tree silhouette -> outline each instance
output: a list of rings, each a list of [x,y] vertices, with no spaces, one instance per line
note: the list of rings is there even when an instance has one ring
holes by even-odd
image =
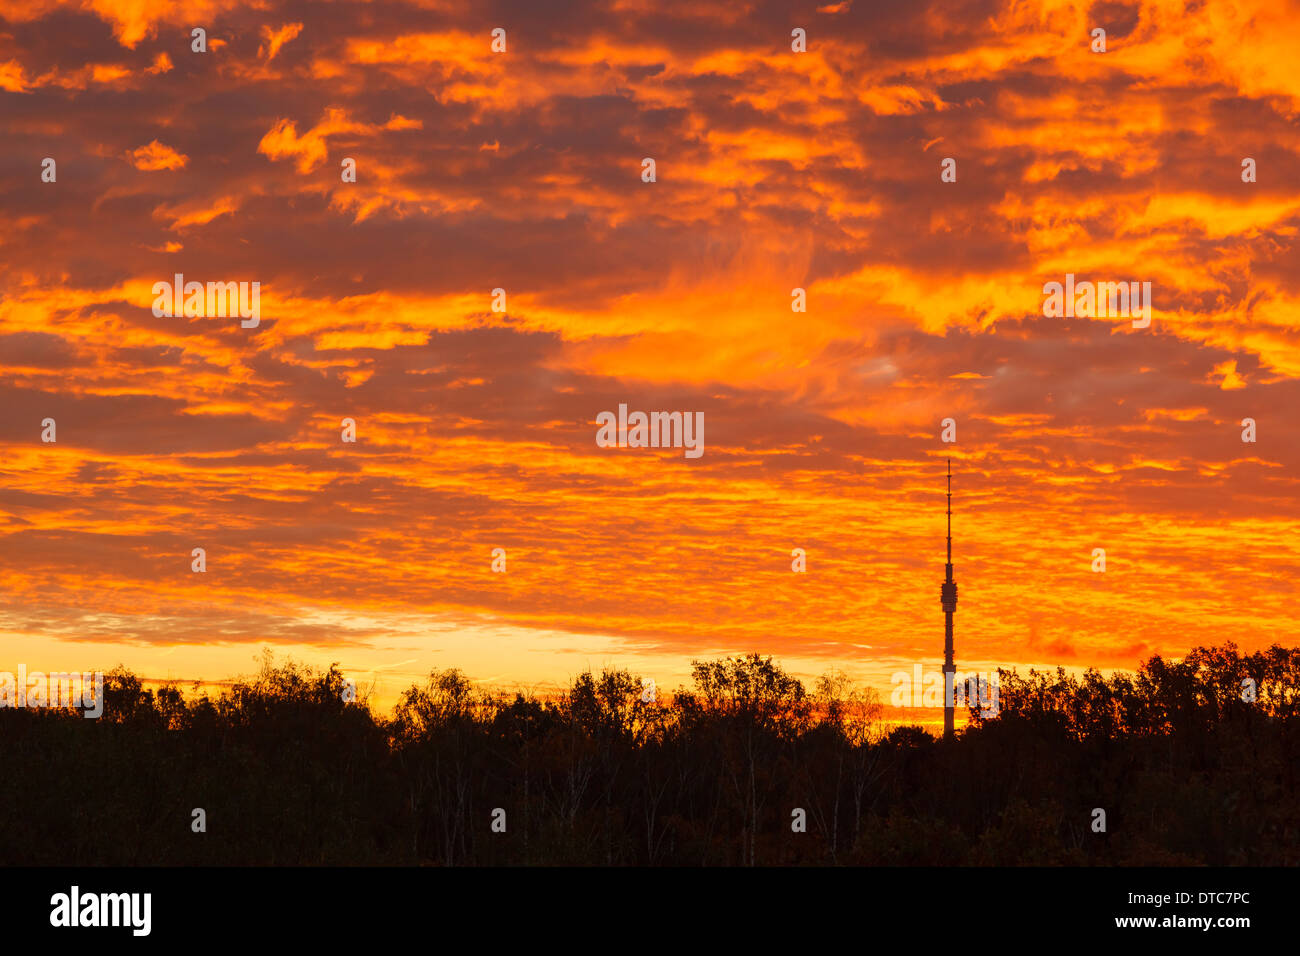
[[[604,865],[917,864],[1299,864],[1300,820],[1296,767],[1300,764],[1300,649],[1275,646],[1245,656],[1232,644],[1194,648],[1180,661],[1153,656],[1131,674],[1000,671],[996,717],[971,702],[969,725],[946,742],[915,726],[884,727],[879,698],[833,672],[816,681],[812,694],[768,656],[692,662],[692,686],[643,701],[641,678],[623,669],[582,673],[555,698],[481,693],[459,670],[434,671],[424,684],[406,689],[387,719],[345,693],[346,679],[335,665],[321,671],[266,656],[254,676],[232,680],[215,696],[166,684],[152,688],[121,666],[105,675],[103,717],[91,720],[74,709],[0,709],[0,765],[18,785],[0,788],[0,859],[15,864],[600,864]],[[191,810],[205,809],[209,833],[191,831]],[[488,829],[494,808],[507,810],[506,833]],[[1093,808],[1107,810],[1107,832],[1091,830]],[[796,808],[806,812],[806,833],[790,826]]]

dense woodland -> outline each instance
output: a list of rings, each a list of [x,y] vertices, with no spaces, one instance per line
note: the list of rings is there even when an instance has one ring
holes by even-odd
[[[1195,649],[1179,663],[1153,657],[1133,675],[1000,674],[998,716],[973,720],[950,742],[905,725],[884,733],[877,697],[831,674],[810,690],[763,656],[694,663],[693,685],[658,701],[643,702],[641,680],[626,671],[581,674],[558,700],[488,697],[455,670],[432,673],[426,685],[408,689],[388,720],[377,716],[362,702],[344,702],[345,675],[266,660],[261,673],[214,696],[187,697],[173,685],[150,691],[125,669],[106,675],[104,715],[90,720],[71,710],[0,709],[0,864],[314,864],[531,865],[1300,864],[1300,648],[1273,647],[1247,656],[1230,646]],[[191,832],[191,809],[206,810],[207,832]],[[792,833],[792,809],[806,810],[807,832]],[[1093,808],[1106,810],[1106,833],[1092,832]],[[490,829],[494,808],[506,810],[506,833]],[[1243,679],[1254,679],[1255,700],[1243,700]]]

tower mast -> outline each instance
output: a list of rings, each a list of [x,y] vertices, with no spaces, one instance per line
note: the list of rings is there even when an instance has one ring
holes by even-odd
[[[941,601],[945,614],[945,662],[943,667],[944,679],[944,737],[949,740],[954,734],[954,710],[955,672],[953,639],[954,627],[953,617],[957,602],[957,586],[953,577],[951,519],[951,460],[949,457],[947,469],[947,548],[946,577],[941,590]]]

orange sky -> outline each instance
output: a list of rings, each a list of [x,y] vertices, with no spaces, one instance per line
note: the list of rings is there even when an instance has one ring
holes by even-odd
[[[1246,649],[1296,641],[1300,332],[1299,3],[1183,3],[693,4],[335,3],[0,0],[0,669],[94,669],[122,662],[144,676],[215,679],[252,671],[261,646],[314,663],[337,661],[384,705],[431,668],[458,666],[485,683],[550,688],[587,667],[625,666],[669,688],[688,679],[690,658],[764,651],[809,682],[832,667],[890,694],[890,674],[941,660],[944,458],[954,458],[958,666],[1132,667],[1143,657],[1231,639]],[[618,408],[704,413],[705,453],[596,447],[596,415]],[[1153,320],[1042,317],[1042,285],[1064,278],[1153,283]],[[197,281],[260,281],[261,325],[220,317],[154,317],[151,286],[178,273]],[[191,27],[207,29],[209,52],[191,52]],[[791,549],[807,550],[807,574],[791,573]],[[807,314],[791,313],[793,288],[807,289]],[[792,28],[807,30],[808,52],[790,51]],[[957,182],[939,181],[943,158],[957,159]],[[207,573],[191,572],[193,547],[207,549]],[[357,443],[339,440],[343,417],[356,419]],[[1242,418],[1257,420],[1258,442],[1241,442]],[[490,51],[492,28],[507,30],[507,52]],[[343,158],[356,159],[357,183],[340,182]],[[1242,183],[1242,158],[1257,161],[1258,182]],[[1096,26],[1108,31],[1104,55],[1089,50]],[[44,418],[57,420],[57,443],[40,441]],[[957,420],[956,444],[939,441],[946,417]],[[492,549],[506,549],[507,573],[492,573]],[[657,182],[641,181],[642,158],[656,159]],[[57,160],[57,181],[41,182],[43,158]],[[507,312],[491,311],[493,289],[507,290]]]

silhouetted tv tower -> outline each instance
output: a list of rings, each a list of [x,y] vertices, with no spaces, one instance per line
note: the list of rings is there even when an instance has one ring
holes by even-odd
[[[951,521],[951,459],[948,459],[947,478],[947,549],[946,578],[941,590],[941,600],[945,615],[945,662],[943,668],[944,676],[944,739],[952,738],[954,731],[954,719],[955,675],[953,636],[954,632],[953,619],[957,602],[957,587],[953,575]]]

